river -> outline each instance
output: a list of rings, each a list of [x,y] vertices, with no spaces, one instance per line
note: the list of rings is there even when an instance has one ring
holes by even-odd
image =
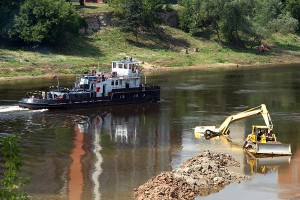
[[[21,134],[21,153],[24,163],[22,170],[23,175],[31,177],[30,183],[26,186],[26,190],[32,199],[84,199],[121,200],[134,199],[132,190],[142,184],[152,177],[164,171],[169,171],[177,167],[184,161],[206,150],[228,153],[241,163],[241,167],[232,169],[237,172],[250,175],[252,179],[229,185],[220,191],[198,199],[272,199],[296,199],[300,197],[300,71],[299,65],[235,69],[170,71],[147,76],[147,83],[154,82],[161,85],[161,102],[155,103],[97,108],[53,111],[45,110],[38,110],[32,111],[19,108],[14,101],[19,99],[28,91],[40,90],[50,85],[55,85],[57,81],[50,78],[0,81],[0,137],[9,134]],[[280,142],[291,144],[293,156],[268,161],[254,160],[246,156],[241,147],[245,138],[251,131],[251,126],[255,124],[264,125],[262,117],[258,116],[235,122],[230,126],[232,143],[222,139],[205,140],[204,138],[196,139],[193,133],[193,128],[198,125],[214,125],[219,126],[228,116],[265,103],[274,123],[274,130]],[[76,77],[60,77],[61,85],[69,86],[74,81]]]

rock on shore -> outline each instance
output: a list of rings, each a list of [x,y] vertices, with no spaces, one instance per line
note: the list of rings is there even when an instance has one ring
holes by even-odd
[[[228,170],[227,167],[238,167],[241,165],[229,155],[221,153],[212,153],[206,150],[205,152],[184,162],[180,167],[170,172],[164,172],[152,178],[142,185],[134,189],[135,198],[139,200],[152,199],[193,199],[197,196],[204,196],[218,191],[228,184],[234,182],[239,182],[245,179],[249,179],[249,176],[236,173]]]

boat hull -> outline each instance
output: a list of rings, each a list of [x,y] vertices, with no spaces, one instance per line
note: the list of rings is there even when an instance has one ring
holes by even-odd
[[[120,91],[120,90],[113,92],[110,96],[102,97],[85,98],[85,99],[70,100],[64,99],[65,100],[57,99],[53,99],[49,100],[45,99],[35,99],[25,98],[21,99],[18,103],[19,107],[31,109],[69,109],[80,108],[97,107],[115,105],[130,104],[134,104],[152,102],[156,102],[160,101],[160,87],[155,87],[157,88],[147,90],[139,91]]]

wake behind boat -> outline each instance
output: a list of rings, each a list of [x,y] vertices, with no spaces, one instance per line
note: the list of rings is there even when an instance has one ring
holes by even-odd
[[[143,103],[148,102],[156,102],[160,100],[160,86],[156,85],[151,85],[141,84],[141,77],[139,74],[139,61],[136,61],[131,58],[118,61],[112,61],[111,66],[111,72],[109,73],[94,71],[90,74],[78,78],[73,89],[65,88],[59,86],[59,80],[57,87],[50,87],[48,91],[40,91],[32,93],[28,93],[18,102],[20,107],[32,109],[64,109],[73,108],[94,107],[110,105]]]

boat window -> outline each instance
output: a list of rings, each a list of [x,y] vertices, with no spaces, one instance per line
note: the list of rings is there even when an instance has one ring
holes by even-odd
[[[116,68],[116,63],[113,63],[113,68]]]
[[[111,83],[111,85],[114,85],[114,80],[112,80]]]
[[[129,69],[132,69],[132,64],[129,64]]]
[[[118,85],[118,80],[116,80],[115,85]]]
[[[123,68],[123,64],[118,64],[118,68],[122,69]]]
[[[127,69],[127,64],[124,64],[124,69]]]

